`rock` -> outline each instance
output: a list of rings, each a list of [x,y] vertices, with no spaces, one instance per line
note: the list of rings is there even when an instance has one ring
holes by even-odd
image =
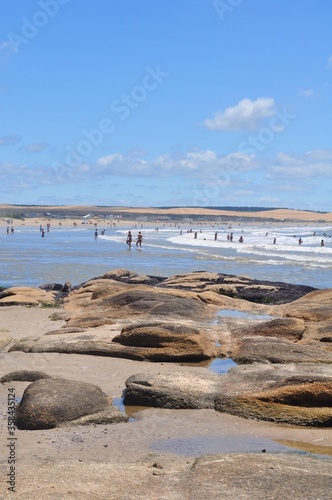
[[[324,426],[331,426],[332,422],[332,367],[327,365],[303,364],[275,365],[268,367],[261,365],[255,365],[248,367],[237,367],[230,370],[223,378],[223,383],[220,387],[220,391],[215,401],[215,407],[217,411],[225,412],[245,418],[264,420],[295,425]]]
[[[17,427],[20,429],[25,429],[29,430],[55,428],[64,422],[75,420],[81,417],[107,409],[111,402],[110,398],[97,386],[83,382],[56,378],[52,379],[39,380],[29,385],[25,390],[20,404],[17,409],[16,418]]]
[[[150,406],[165,408],[178,409],[190,408],[195,409],[210,408],[214,408],[214,400],[218,392],[218,385],[220,382],[220,376],[212,373],[196,373],[171,372],[169,373],[145,374],[133,375],[127,379],[125,393],[124,404]]]
[[[123,345],[144,348],[152,348],[151,353],[151,358],[147,353],[146,358],[163,360],[181,360],[196,361],[210,358],[216,354],[216,350],[211,342],[206,335],[200,333],[198,329],[182,324],[155,322],[146,324],[132,325],[126,327],[122,329],[121,334],[113,338],[113,341]]]
[[[260,338],[258,337],[248,337],[240,340],[238,344],[234,349],[231,354],[232,359],[239,364],[248,364],[256,362],[261,363],[306,363],[310,362],[315,363],[332,363],[332,352],[327,352],[322,348],[306,345],[302,345],[286,340],[269,337]]]
[[[121,308],[124,316],[129,313],[133,314],[137,313],[155,316],[170,316],[174,317],[178,316],[182,317],[198,319],[205,317],[211,316],[211,313],[205,305],[198,300],[164,293],[157,293],[157,291],[139,290],[128,290],[128,291],[108,298],[108,306],[115,308]]]
[[[106,409],[92,414],[87,415],[71,421],[59,425],[62,427],[66,426],[87,425],[93,424],[104,425],[125,422],[129,420],[128,416],[120,411],[117,407],[110,406]]]
[[[240,276],[228,275],[220,273],[212,273],[201,271],[180,275],[176,275],[166,279],[158,286],[163,287],[170,287],[176,289],[183,289],[200,292],[211,290],[222,295],[227,295],[231,297],[242,299],[257,303],[270,304],[278,304],[291,302],[315,290],[315,288],[301,285],[296,285],[280,282],[273,282],[262,280],[256,280],[246,276]]]
[[[46,291],[39,288],[27,287],[12,287],[7,289],[6,289],[0,293],[0,306],[17,305],[47,306],[55,306],[56,302],[57,292],[53,291]]]
[[[324,383],[313,383],[286,386],[273,390],[255,393],[244,396],[219,396],[216,408],[219,411],[227,412],[241,417],[254,419],[271,421],[277,423],[285,423],[294,425],[315,426],[323,426],[328,427],[332,425],[332,382]]]
[[[283,311],[283,315],[299,318],[308,321],[319,322],[332,321],[332,289],[325,290],[320,290],[312,292],[301,298],[279,309]]]
[[[49,379],[52,377],[44,372],[32,370],[20,370],[18,371],[14,371],[7,374],[2,377],[1,376],[0,382],[2,383],[14,381],[27,381],[32,382],[43,379]]]
[[[305,329],[305,324],[303,320],[294,318],[277,318],[272,320],[261,322],[258,324],[254,324],[242,329],[240,333],[241,337],[260,336],[275,337],[284,339],[293,340],[293,341],[301,339]]]

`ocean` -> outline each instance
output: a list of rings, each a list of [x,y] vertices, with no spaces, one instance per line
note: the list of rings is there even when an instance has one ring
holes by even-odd
[[[46,283],[64,283],[68,281],[76,285],[116,268],[124,268],[139,273],[158,276],[168,276],[200,270],[227,274],[248,276],[252,278],[306,285],[318,288],[332,288],[332,226],[327,224],[304,224],[296,226],[283,223],[275,224],[268,222],[255,225],[245,223],[210,225],[203,223],[189,225],[183,222],[179,225],[158,224],[158,228],[139,223],[136,228],[129,228],[133,234],[133,245],[130,251],[125,243],[128,227],[119,225],[113,228],[98,222],[98,239],[94,238],[95,227],[91,224],[74,226],[59,226],[57,221],[52,221],[50,230],[42,238],[38,226],[15,226],[14,234],[6,234],[6,228],[1,228],[0,239],[1,264],[0,273],[0,287],[21,286],[39,286]],[[138,230],[142,231],[144,239],[142,249],[135,248],[135,241]],[[226,239],[232,232],[234,241]],[[100,235],[101,229],[105,229],[105,235]],[[238,242],[242,235],[243,242]]]

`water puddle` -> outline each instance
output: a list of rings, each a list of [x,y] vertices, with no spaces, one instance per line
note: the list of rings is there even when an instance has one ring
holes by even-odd
[[[224,374],[227,373],[229,369],[238,365],[230,358],[217,358],[212,361],[208,367],[208,369],[214,373],[220,374]]]
[[[201,456],[207,454],[230,453],[259,453],[263,452],[272,453],[285,453],[289,451],[287,447],[270,439],[262,438],[257,438],[238,436],[204,436],[200,437],[180,438],[173,438],[153,443],[150,447],[153,450],[160,452],[166,452],[178,454],[183,456],[194,457]]]
[[[133,422],[137,420],[137,418],[135,415],[139,412],[147,409],[151,409],[151,407],[147,406],[146,406],[124,405],[123,400],[124,402],[124,397],[116,397],[118,398],[113,398],[112,404],[119,409],[122,413],[126,414],[129,418],[129,422]]]
[[[244,312],[237,310],[223,309],[225,310],[220,310],[217,314],[218,317],[227,318],[241,319],[260,320],[270,320],[274,319],[274,317],[270,315],[266,314],[253,314]]]
[[[332,447],[327,447],[294,441],[280,440],[275,441],[267,438],[235,436],[203,436],[201,437],[179,438],[173,438],[152,443],[150,449],[160,452],[167,452],[189,457],[195,457],[207,454],[230,453],[292,453],[296,452],[305,454],[328,455],[332,455]]]
[[[194,363],[186,362],[181,363],[181,367],[182,366],[201,367],[206,368],[211,371],[218,374],[223,374],[227,373],[229,369],[238,365],[230,358],[213,358],[215,359],[210,359],[199,362]]]
[[[276,442],[284,446],[298,450],[308,453],[310,453],[318,455],[325,455],[332,456],[332,446],[323,446],[314,444],[291,440],[277,440]]]

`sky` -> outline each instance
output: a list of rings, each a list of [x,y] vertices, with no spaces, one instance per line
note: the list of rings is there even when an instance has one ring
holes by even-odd
[[[327,0],[169,0],[2,0],[0,10],[0,203],[12,204],[134,206],[174,206],[273,207],[332,212],[332,144],[331,140],[332,104],[332,2]]]

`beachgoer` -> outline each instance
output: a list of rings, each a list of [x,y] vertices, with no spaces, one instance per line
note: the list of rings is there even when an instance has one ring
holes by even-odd
[[[138,234],[136,242],[136,247],[140,247],[141,249],[143,238],[143,236],[140,230],[138,233]]]
[[[96,228],[94,235],[94,239],[97,240],[98,236],[98,231]]]
[[[197,232],[194,232],[194,239],[197,239]]]
[[[303,241],[300,237],[298,241],[299,245],[301,245]]]
[[[45,232],[42,228],[41,232],[41,236],[44,237],[45,236]]]
[[[274,244],[276,244],[276,238],[274,238],[273,243]]]
[[[128,231],[127,239],[126,240],[126,244],[127,244],[129,248],[131,248],[132,240],[132,236],[131,231]]]
[[[321,242],[321,246],[322,248],[325,244],[324,240],[322,238]]]
[[[214,239],[216,242],[218,235],[217,231],[214,236]]]
[[[242,236],[240,236],[239,241],[241,243],[243,243],[244,240]]]

